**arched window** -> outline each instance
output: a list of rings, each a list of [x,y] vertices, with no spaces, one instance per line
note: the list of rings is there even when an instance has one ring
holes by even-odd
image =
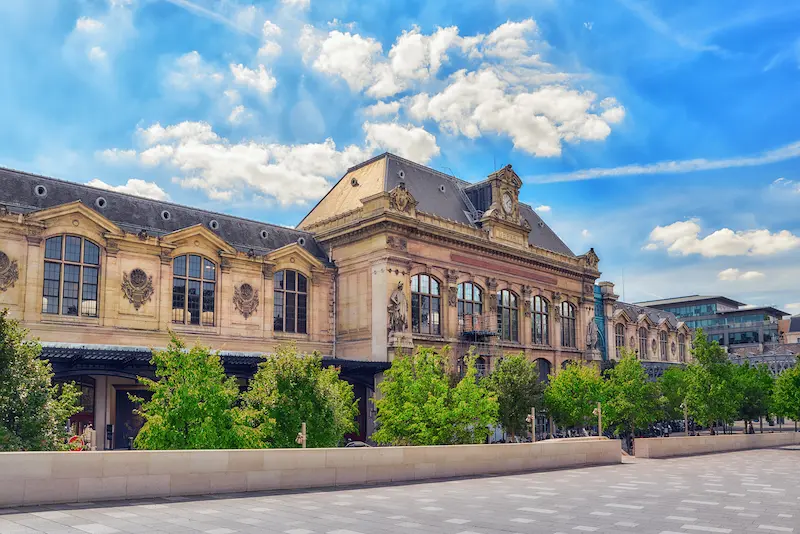
[[[457,292],[457,302],[459,327],[461,331],[466,331],[485,330],[487,325],[482,324],[482,308],[483,304],[482,295],[482,291],[480,287],[470,282],[466,282],[458,285]]]
[[[621,358],[621,350],[624,346],[625,340],[624,341],[625,327],[623,323],[619,323],[615,325],[615,338],[616,354],[617,358]]]
[[[641,327],[638,332],[639,332],[639,359],[647,359],[647,328]]]
[[[549,345],[549,304],[543,297],[534,295],[533,302],[532,340],[534,344]]]
[[[45,257],[43,285],[42,313],[72,316],[98,317],[98,295],[100,248],[89,240],[78,236],[67,235],[48,238],[45,243]]]
[[[275,332],[281,332],[307,334],[308,281],[306,276],[299,272],[292,270],[283,270],[275,273],[273,279],[274,284],[273,327]]]
[[[412,332],[416,333],[440,335],[440,284],[436,279],[426,274],[415,275],[411,279],[411,312]]]
[[[561,338],[562,346],[576,348],[576,315],[575,306],[566,301],[561,303]]]
[[[172,321],[174,323],[213,326],[215,322],[215,298],[216,264],[210,260],[198,255],[185,255],[174,258],[173,263]]]
[[[515,293],[508,290],[502,290],[497,293],[497,312],[498,332],[502,340],[513,341],[518,341],[518,299]]]
[[[485,358],[481,356],[478,356],[475,361],[476,373],[477,377],[484,377],[487,373],[487,367]]]
[[[661,357],[662,361],[668,361],[668,337],[666,332],[662,331],[660,334],[660,349]]]
[[[679,362],[686,362],[686,351],[685,334],[679,334],[678,338],[679,352]]]

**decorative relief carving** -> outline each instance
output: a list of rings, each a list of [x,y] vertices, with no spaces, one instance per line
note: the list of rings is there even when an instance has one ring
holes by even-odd
[[[404,184],[401,183],[389,192],[390,200],[390,204],[391,208],[401,212],[409,212],[416,206],[417,202],[406,188]]]
[[[150,300],[153,292],[152,276],[148,276],[144,270],[138,268],[131,270],[130,274],[123,272],[123,280],[121,285],[123,293],[129,302],[133,304],[134,308],[138,311],[143,304]]]
[[[274,275],[274,266],[271,264],[264,263],[263,265],[262,263],[262,275],[264,279],[268,280],[272,280]]]
[[[562,299],[562,296],[560,292],[554,292],[552,298],[554,305],[556,305],[560,303]]]
[[[493,292],[497,290],[498,283],[496,278],[490,278],[492,277],[486,279],[487,289],[492,292]]]
[[[458,279],[458,274],[459,274],[458,270],[454,269],[446,269],[445,274],[446,280],[448,284],[456,284]]]
[[[583,255],[583,259],[585,266],[593,270],[596,270],[599,264],[599,258],[592,247],[590,249],[587,253]]]
[[[456,306],[458,301],[457,298],[457,287],[455,286],[449,286],[448,289],[448,302],[449,306],[455,307]]]
[[[0,291],[5,291],[14,286],[19,276],[17,260],[11,260],[6,253],[0,250]]]
[[[223,272],[229,272],[231,268],[231,264],[230,259],[226,257],[222,257],[220,263],[220,270]]]
[[[39,246],[42,241],[42,234],[44,229],[40,227],[36,226],[27,226],[26,229],[26,240],[30,245]]]
[[[407,319],[408,309],[407,301],[403,287],[403,282],[399,281],[390,296],[388,308],[389,328],[390,332],[401,333],[406,331],[407,327]]]
[[[166,248],[162,248],[160,251],[160,260],[162,265],[167,265],[171,263],[172,257],[172,252],[171,250]]]
[[[249,283],[244,283],[237,287],[234,286],[233,302],[235,307],[242,315],[246,320],[257,311],[259,302],[258,290],[254,288]]]
[[[589,298],[593,298],[594,292],[594,288],[592,284],[586,283],[584,286],[584,292]]]
[[[407,239],[402,237],[388,235],[386,239],[387,245],[392,249],[404,252],[407,251]]]
[[[531,311],[532,313],[531,304],[531,297],[533,292],[533,288],[528,285],[522,285],[523,304],[524,316],[527,317],[531,317]]]
[[[144,229],[143,229],[139,231],[137,235],[138,239],[145,241],[147,240],[149,236],[147,231]]]
[[[673,355],[676,353],[676,343],[673,341],[671,344],[671,351]]]
[[[493,314],[497,312],[497,294],[494,292],[492,292],[487,295],[486,299],[488,303],[489,312]]]
[[[115,257],[119,251],[119,244],[118,240],[114,239],[108,239],[106,245],[106,253],[108,257]]]

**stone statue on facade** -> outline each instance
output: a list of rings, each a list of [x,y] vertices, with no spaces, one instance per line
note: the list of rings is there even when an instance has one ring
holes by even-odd
[[[408,306],[404,291],[402,282],[398,282],[397,287],[392,292],[389,301],[388,309],[389,323],[389,328],[391,332],[396,332],[401,333],[406,331],[407,327],[407,310]]]
[[[587,327],[586,346],[586,350],[593,351],[598,349],[599,336],[599,332],[596,321],[593,319],[591,319]]]

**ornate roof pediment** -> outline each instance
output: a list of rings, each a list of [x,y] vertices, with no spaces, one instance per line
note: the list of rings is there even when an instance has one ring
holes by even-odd
[[[60,205],[51,208],[47,208],[30,213],[24,217],[30,221],[40,222],[45,223],[61,217],[72,215],[79,216],[93,223],[105,233],[123,236],[124,231],[113,222],[85,205],[80,200]]]
[[[315,256],[309,252],[298,243],[293,243],[267,253],[265,257],[266,260],[271,263],[276,263],[282,259],[289,257],[298,257],[313,268],[324,269],[325,265]]]
[[[614,319],[617,320],[621,319],[625,321],[630,323],[634,322],[633,318],[632,318],[622,309],[618,309],[614,311],[613,316]]]
[[[203,225],[199,224],[175,231],[165,235],[161,239],[164,243],[177,245],[192,238],[198,238],[204,240],[215,249],[230,254],[236,254],[236,249],[209,229]]]

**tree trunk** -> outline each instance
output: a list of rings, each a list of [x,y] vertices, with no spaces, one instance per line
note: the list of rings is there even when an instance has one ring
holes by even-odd
[[[759,416],[760,433],[763,434],[763,416]]]

